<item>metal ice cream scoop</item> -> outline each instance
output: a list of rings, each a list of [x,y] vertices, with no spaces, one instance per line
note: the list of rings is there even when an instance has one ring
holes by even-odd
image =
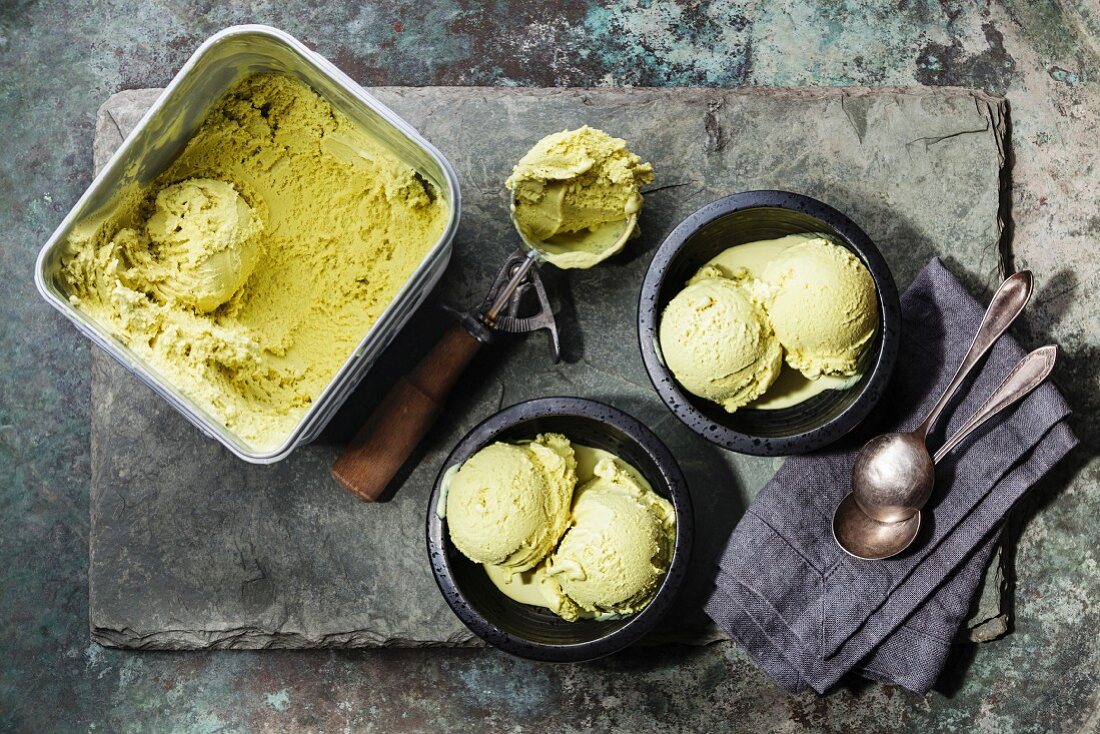
[[[547,261],[548,255],[543,242],[529,237],[517,223],[515,206],[510,210],[513,223],[523,246],[506,263],[499,273],[485,300],[481,305],[466,313],[475,320],[494,330],[514,333],[546,328],[550,330],[552,351],[555,363],[560,360],[560,338],[549,302],[545,297],[545,289],[537,272],[536,263]],[[534,288],[544,306],[534,316],[518,319],[516,315],[524,289],[529,285]],[[620,231],[607,249],[618,251],[635,231],[638,217],[636,213],[631,213],[622,222]]]
[[[884,559],[900,553],[914,541],[921,524],[921,510],[897,522],[881,522],[867,515],[856,502],[855,492],[850,492],[838,506],[833,519],[833,535],[840,547],[852,556],[867,560]],[[914,484],[926,482],[930,485],[934,478],[934,466],[971,434],[1038,387],[1050,374],[1056,362],[1057,348],[1051,344],[1031,352],[1018,363],[1001,384],[966,423],[929,460],[929,472],[912,478]]]
[[[507,260],[482,303],[466,311],[456,311],[457,322],[446,331],[432,350],[405,376],[397,382],[333,465],[332,475],[340,485],[362,500],[373,501],[379,498],[433,424],[456,381],[482,345],[491,342],[495,332],[521,333],[541,329],[549,330],[554,361],[559,361],[560,341],[556,320],[547,292],[535,265],[547,259],[540,242],[527,238],[517,225],[523,247]],[[633,233],[637,223],[637,214],[631,214],[622,222],[622,230],[612,247],[621,247]],[[521,302],[532,292],[538,305],[537,312],[521,316]]]

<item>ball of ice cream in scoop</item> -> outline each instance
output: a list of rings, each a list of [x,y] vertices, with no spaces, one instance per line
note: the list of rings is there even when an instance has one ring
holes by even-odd
[[[598,129],[585,126],[547,135],[519,160],[505,184],[513,193],[513,214],[518,228],[526,239],[539,242],[538,248],[550,263],[562,268],[588,268],[618,252],[626,242],[623,234],[627,218],[640,211],[643,201],[640,187],[654,180],[652,166],[627,149],[625,141]]]
[[[764,305],[777,336],[785,349],[787,363],[812,380],[824,375],[849,376],[857,373],[862,352],[875,335],[878,319],[878,303],[876,287],[872,276],[856,254],[822,236],[789,247],[763,270],[761,291]]]
[[[210,312],[230,299],[253,273],[261,253],[257,235],[264,225],[252,208],[231,184],[220,180],[193,178],[165,187],[156,194],[154,212],[146,222],[146,231],[154,247],[154,254],[161,267],[158,288],[164,295],[203,312]]]
[[[570,507],[576,482],[576,460],[569,440],[559,434],[541,434],[533,442],[518,445],[496,442],[480,450],[463,463],[448,485],[445,509],[451,541],[464,555],[478,563],[496,564],[513,573],[524,571],[535,566],[553,549],[568,525]]]
[[[692,393],[722,405],[727,411],[733,412],[763,394],[778,376],[782,362],[782,348],[762,309],[753,302],[747,289],[739,281],[718,277],[696,277],[670,301],[663,312],[659,329],[660,346],[666,364],[683,387]]]
[[[559,587],[566,600],[558,613],[568,619],[576,616],[573,605],[588,613],[625,615],[640,611],[652,600],[669,565],[675,537],[675,515],[672,504],[643,485],[616,459],[604,458],[597,463],[594,478],[578,489],[573,506],[573,522],[546,565],[546,577]]]

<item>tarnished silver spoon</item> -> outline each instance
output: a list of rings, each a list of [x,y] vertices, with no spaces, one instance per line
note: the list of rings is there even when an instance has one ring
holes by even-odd
[[[852,556],[868,560],[884,559],[900,553],[912,543],[920,528],[922,514],[919,510],[909,517],[896,522],[883,522],[868,516],[855,501],[855,492],[850,492],[839,505],[833,516],[833,535],[840,547]],[[933,467],[976,430],[1038,387],[1050,374],[1054,367],[1057,355],[1057,346],[1049,345],[1035,350],[1024,357],[976,412],[929,460]]]
[[[863,446],[852,468],[852,498],[869,518],[882,522],[898,522],[912,518],[928,499],[934,486],[934,466],[926,445],[927,436],[954,394],[975,366],[1019,315],[1029,300],[1033,289],[1033,280],[1030,272],[1025,270],[1011,276],[1003,282],[993,297],[975,336],[954,377],[922,423],[911,432],[890,433],[874,438]]]

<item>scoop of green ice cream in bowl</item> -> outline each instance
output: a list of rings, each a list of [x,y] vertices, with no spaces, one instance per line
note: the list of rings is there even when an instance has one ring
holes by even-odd
[[[517,404],[487,419],[464,438],[445,461],[429,501],[427,531],[429,557],[438,586],[456,615],[478,636],[498,648],[525,658],[557,662],[573,662],[597,658],[624,648],[651,631],[672,604],[686,573],[693,537],[693,517],[686,483],[671,453],[649,429],[624,412],[595,401],[576,398],[545,398]]]
[[[724,448],[759,456],[812,452],[846,435],[870,413],[888,384],[896,358],[900,326],[899,296],[888,264],[870,238],[846,215],[808,196],[782,191],[750,191],[719,199],[694,212],[670,233],[653,257],[642,286],[638,316],[639,343],[645,367],[660,397],[678,418],[702,437]]]

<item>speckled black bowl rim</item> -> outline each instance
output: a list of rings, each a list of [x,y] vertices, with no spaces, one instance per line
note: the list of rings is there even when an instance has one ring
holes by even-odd
[[[521,402],[496,413],[471,430],[455,447],[442,465],[429,498],[427,516],[427,549],[435,580],[447,603],[463,623],[479,637],[495,647],[511,654],[533,660],[564,663],[586,661],[609,655],[630,645],[652,630],[672,605],[687,574],[694,534],[694,519],[690,495],[683,475],[671,452],[657,436],[638,420],[618,409],[595,400],[570,397],[548,397]],[[661,484],[675,511],[677,531],[669,568],[654,598],[646,607],[608,635],[576,644],[552,645],[535,642],[514,635],[487,621],[470,602],[455,582],[450,563],[451,542],[445,531],[445,522],[435,514],[443,476],[449,467],[459,464],[507,430],[521,423],[549,416],[578,416],[611,425],[631,439],[650,458],[661,473]]]
[[[769,456],[810,452],[828,445],[853,429],[867,416],[884,394],[894,369],[900,340],[900,306],[898,292],[891,270],[876,246],[860,227],[838,210],[806,195],[778,190],[756,190],[731,195],[709,203],[687,217],[668,235],[655,254],[648,268],[640,294],[638,313],[638,333],[641,355],[651,382],[665,404],[685,425],[712,443],[740,453]],[[876,283],[879,298],[881,339],[861,395],[841,413],[809,430],[781,437],[754,436],[716,423],[697,409],[659,358],[655,347],[659,318],[658,300],[668,268],[687,241],[707,224],[731,213],[752,208],[780,208],[796,211],[818,219],[834,230],[848,247],[863,260]]]

